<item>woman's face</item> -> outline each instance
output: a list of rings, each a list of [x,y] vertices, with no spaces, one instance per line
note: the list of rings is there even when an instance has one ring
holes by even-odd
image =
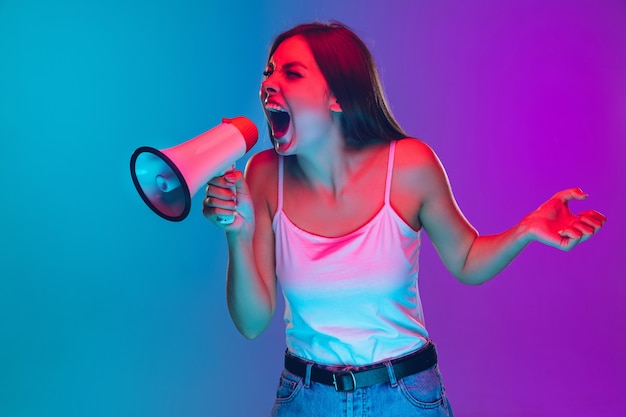
[[[265,72],[265,78],[261,85],[260,97],[268,120],[271,127],[276,151],[280,154],[293,154],[298,150],[303,151],[327,137],[338,122],[332,116],[332,111],[341,111],[334,97],[330,92],[327,83],[319,69],[308,44],[302,36],[294,36],[283,41],[271,56]]]

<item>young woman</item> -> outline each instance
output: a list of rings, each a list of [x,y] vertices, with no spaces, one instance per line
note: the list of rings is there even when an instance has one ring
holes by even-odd
[[[566,251],[593,235],[605,223],[604,215],[592,210],[574,216],[567,207],[568,200],[587,198],[578,188],[561,191],[512,228],[498,235],[480,236],[462,214],[455,201],[444,170],[432,149],[404,133],[392,116],[385,101],[372,56],[362,41],[343,24],[313,24],[300,25],[276,37],[270,51],[260,93],[274,147],[254,155],[249,161],[245,176],[237,170],[209,181],[203,207],[204,216],[226,232],[229,251],[227,301],[233,321],[244,337],[255,338],[265,329],[275,311],[278,279],[284,292],[287,353],[272,415],[279,416],[440,416],[452,416],[437,366],[436,352],[425,328],[417,284],[421,229],[426,231],[448,270],[464,284],[481,284],[496,275],[533,239]],[[234,223],[223,220],[234,215]]]

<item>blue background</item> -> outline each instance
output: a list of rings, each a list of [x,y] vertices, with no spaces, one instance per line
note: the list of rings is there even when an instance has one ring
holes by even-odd
[[[507,2],[494,1],[319,1],[312,3],[278,1],[89,1],[0,0],[0,176],[2,180],[0,238],[0,415],[13,417],[56,416],[264,416],[271,409],[284,349],[281,305],[268,331],[255,341],[244,340],[232,326],[225,303],[226,239],[201,216],[201,195],[196,195],[191,215],[183,223],[169,223],[154,215],[139,198],[130,179],[128,161],[135,148],[145,145],[166,149],[218,124],[222,118],[245,114],[261,128],[257,151],[270,145],[257,95],[269,41],[279,32],[304,21],[338,19],[353,27],[374,52],[393,111],[406,130],[434,147],[447,169],[460,206],[482,234],[504,230],[560,189],[579,185],[592,196],[586,202],[573,204],[573,211],[596,207],[610,220],[596,237],[568,254],[533,244],[496,279],[481,287],[461,286],[446,272],[426,238],[422,254],[420,282],[428,326],[439,348],[443,374],[455,412],[460,416],[624,415],[626,379],[626,284],[620,259],[624,256],[626,169],[626,3],[619,0],[573,2],[562,0]]]

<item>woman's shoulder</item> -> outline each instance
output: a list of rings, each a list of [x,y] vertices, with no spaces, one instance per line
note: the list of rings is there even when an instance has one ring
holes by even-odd
[[[278,156],[273,149],[267,149],[252,155],[247,162],[246,171],[247,174],[251,174],[255,176],[260,175],[269,174],[277,172],[278,160]]]
[[[251,156],[247,163],[245,173],[246,180],[253,195],[257,198],[261,198],[268,202],[269,206],[275,206],[275,202],[277,190],[278,164],[278,156],[274,150],[270,148],[259,152]]]
[[[411,138],[398,140],[395,160],[394,163],[394,176],[402,187],[414,188],[418,184],[424,195],[440,192],[448,187],[448,182],[444,167],[433,149],[427,144],[419,139]]]
[[[395,166],[410,168],[427,168],[427,167],[439,164],[438,159],[433,149],[423,141],[419,139],[411,137],[396,140]]]

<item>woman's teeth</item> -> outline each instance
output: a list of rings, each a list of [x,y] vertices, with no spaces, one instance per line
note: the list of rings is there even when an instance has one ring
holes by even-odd
[[[286,111],[277,105],[272,103],[268,103],[265,107],[268,111],[273,112],[281,112]]]

